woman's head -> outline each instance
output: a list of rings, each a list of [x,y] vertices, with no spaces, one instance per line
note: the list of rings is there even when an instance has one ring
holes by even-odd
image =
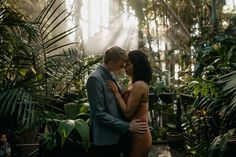
[[[129,52],[128,57],[127,63],[125,67],[127,75],[131,76],[132,78],[132,82],[134,82],[140,80],[144,81],[148,83],[151,81],[152,75],[152,69],[149,61],[146,54],[139,50],[134,50]]]

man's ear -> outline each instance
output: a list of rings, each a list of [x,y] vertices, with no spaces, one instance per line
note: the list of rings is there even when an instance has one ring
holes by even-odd
[[[113,61],[109,61],[108,64],[110,66],[111,66],[115,63]]]

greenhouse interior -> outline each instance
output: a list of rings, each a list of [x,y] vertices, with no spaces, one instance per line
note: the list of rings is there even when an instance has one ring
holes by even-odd
[[[127,135],[126,144],[119,145],[119,157],[139,157],[135,153],[143,157],[236,157],[236,0],[0,0],[0,127],[0,157],[96,157],[98,152],[106,157],[111,152],[105,150],[110,146],[118,146],[118,142]],[[126,58],[113,57],[106,60],[106,56],[114,49],[118,49],[124,53]],[[138,145],[142,144],[140,149],[135,144],[136,137],[145,137],[146,133],[150,135],[149,144],[138,140]],[[123,96],[122,92],[130,91],[127,101]],[[145,114],[145,121],[137,115],[139,111]],[[123,61],[116,70],[118,60]],[[113,79],[109,84],[108,76]]]

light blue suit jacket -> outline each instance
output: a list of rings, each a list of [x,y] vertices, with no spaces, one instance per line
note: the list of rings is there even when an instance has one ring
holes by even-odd
[[[123,120],[122,121],[123,117],[121,111],[120,111],[114,95],[107,85],[105,81],[113,78],[112,77],[110,73],[110,72],[103,67],[99,66],[96,71],[91,74],[88,79],[86,85],[88,97],[90,108],[91,121],[90,132],[92,143],[95,145],[112,145],[117,144],[120,139],[122,135],[128,132],[129,124],[129,123]]]

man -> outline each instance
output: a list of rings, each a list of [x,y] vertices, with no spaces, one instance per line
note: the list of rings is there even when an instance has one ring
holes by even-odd
[[[7,138],[5,134],[0,134],[0,157],[10,157],[11,155],[11,149],[9,143],[7,142]]]
[[[91,120],[90,134],[92,145],[92,151],[94,157],[120,157],[120,155],[124,146],[124,138],[128,131],[132,132],[143,133],[147,128],[147,124],[142,122],[138,119],[134,120],[129,123],[123,120],[123,116],[118,106],[114,95],[107,85],[105,81],[113,79],[111,73],[115,73],[121,70],[124,66],[125,61],[127,57],[125,50],[121,49],[120,47],[114,46],[106,51],[103,60],[103,64],[96,69],[89,77],[86,84],[88,99],[91,111],[90,110]]]

